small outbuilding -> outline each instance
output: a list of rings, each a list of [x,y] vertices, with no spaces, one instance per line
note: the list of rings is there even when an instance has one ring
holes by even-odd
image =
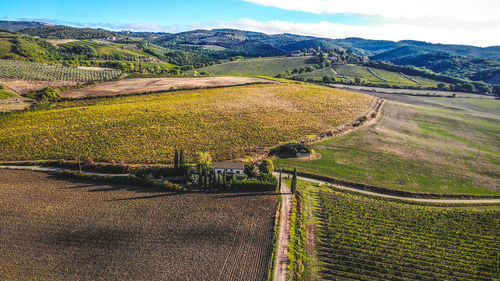
[[[214,167],[216,175],[222,175],[225,171],[226,175],[237,174],[243,174],[244,172],[244,167],[245,167],[244,163],[232,161],[226,161],[222,162],[218,162],[214,163]]]

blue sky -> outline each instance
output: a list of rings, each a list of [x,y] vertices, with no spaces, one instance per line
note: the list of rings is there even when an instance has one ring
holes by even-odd
[[[285,32],[334,38],[357,37],[394,40],[411,39],[433,42],[470,44],[483,46],[492,45],[500,45],[500,36],[492,36],[493,32],[500,35],[500,21],[494,11],[500,10],[499,1],[493,0],[476,0],[474,4],[468,4],[464,1],[446,0],[422,0],[418,1],[394,0],[252,0],[214,0],[210,1],[190,0],[135,0],[109,1],[87,0],[29,0],[0,0],[0,20],[37,20],[51,23],[77,26],[98,27],[116,30],[128,29],[138,30],[176,32],[199,28],[219,28],[223,27],[244,29],[269,33],[281,33]]]
[[[291,11],[273,7],[269,7],[249,2],[237,0],[225,0],[209,1],[193,0],[189,1],[175,0],[152,0],[140,1],[134,0],[108,1],[90,0],[82,1],[78,0],[50,1],[31,0],[27,1],[0,1],[0,17],[7,20],[32,19],[47,21],[52,23],[90,25],[104,27],[114,27],[119,29],[128,25],[155,25],[166,28],[208,24],[219,21],[229,22],[244,18],[262,21],[280,20],[312,23],[325,20],[352,25],[359,25],[374,22],[374,17],[344,14],[332,14],[322,15],[299,11]]]

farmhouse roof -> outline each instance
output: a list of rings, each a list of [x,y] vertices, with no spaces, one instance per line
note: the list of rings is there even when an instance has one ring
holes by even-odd
[[[244,163],[232,161],[225,161],[223,162],[218,162],[214,163],[214,168],[217,169],[235,169],[244,170]]]

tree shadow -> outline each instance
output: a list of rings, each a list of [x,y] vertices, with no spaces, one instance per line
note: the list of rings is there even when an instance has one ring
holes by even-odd
[[[217,196],[217,198],[234,198],[245,197],[264,196],[275,195],[279,195],[280,193],[269,191],[265,192],[267,191],[234,191],[236,192],[223,194]]]
[[[79,184],[75,186],[62,188],[63,189],[80,189],[91,188],[86,191],[88,192],[107,192],[120,191],[122,190],[137,193],[162,193],[160,194],[174,193],[171,191],[163,190],[156,188],[145,186],[140,186],[123,184],[115,183],[110,183],[98,181],[91,181],[83,179],[74,178],[68,177],[55,173],[51,173],[49,178],[53,180],[63,181],[72,183]]]
[[[180,194],[178,193],[170,192],[172,193],[161,194],[145,196],[139,196],[126,198],[122,198],[116,199],[106,200],[106,202],[115,202],[124,201],[139,200],[157,198],[164,197],[168,197],[178,195]]]

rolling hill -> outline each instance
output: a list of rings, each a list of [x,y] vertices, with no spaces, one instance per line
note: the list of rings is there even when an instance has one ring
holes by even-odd
[[[324,76],[335,78],[335,82],[352,83],[359,79],[361,84],[368,84],[372,85],[396,87],[409,88],[430,88],[437,87],[439,81],[412,75],[406,75],[399,72],[394,72],[376,68],[350,64],[345,65],[341,64],[331,66],[311,72],[307,72],[299,74],[293,77],[303,78],[307,80],[311,79],[315,81],[322,81]]]
[[[445,52],[457,56],[479,57],[496,60],[500,60],[500,47],[496,46],[488,47],[479,47],[463,45],[436,44],[418,41],[408,40],[399,41],[373,40],[358,38],[348,38],[344,39],[334,39],[333,43],[346,49],[362,53],[364,55],[372,57],[382,53],[390,51],[401,47],[410,46],[421,52]]]
[[[24,29],[29,28],[43,27],[52,26],[51,24],[41,22],[31,21],[0,21],[0,30],[15,31]]]
[[[98,39],[119,36],[111,32],[99,29],[85,28],[79,28],[64,26],[44,26],[40,27],[36,27],[24,29],[19,31],[22,34],[44,38],[49,39]]]
[[[218,76],[261,76],[259,75],[268,76],[274,76],[278,74],[298,68],[310,65],[314,65],[319,62],[316,57],[308,56],[302,57],[280,57],[244,60],[225,63],[196,69],[199,73],[206,72],[210,74]]]

